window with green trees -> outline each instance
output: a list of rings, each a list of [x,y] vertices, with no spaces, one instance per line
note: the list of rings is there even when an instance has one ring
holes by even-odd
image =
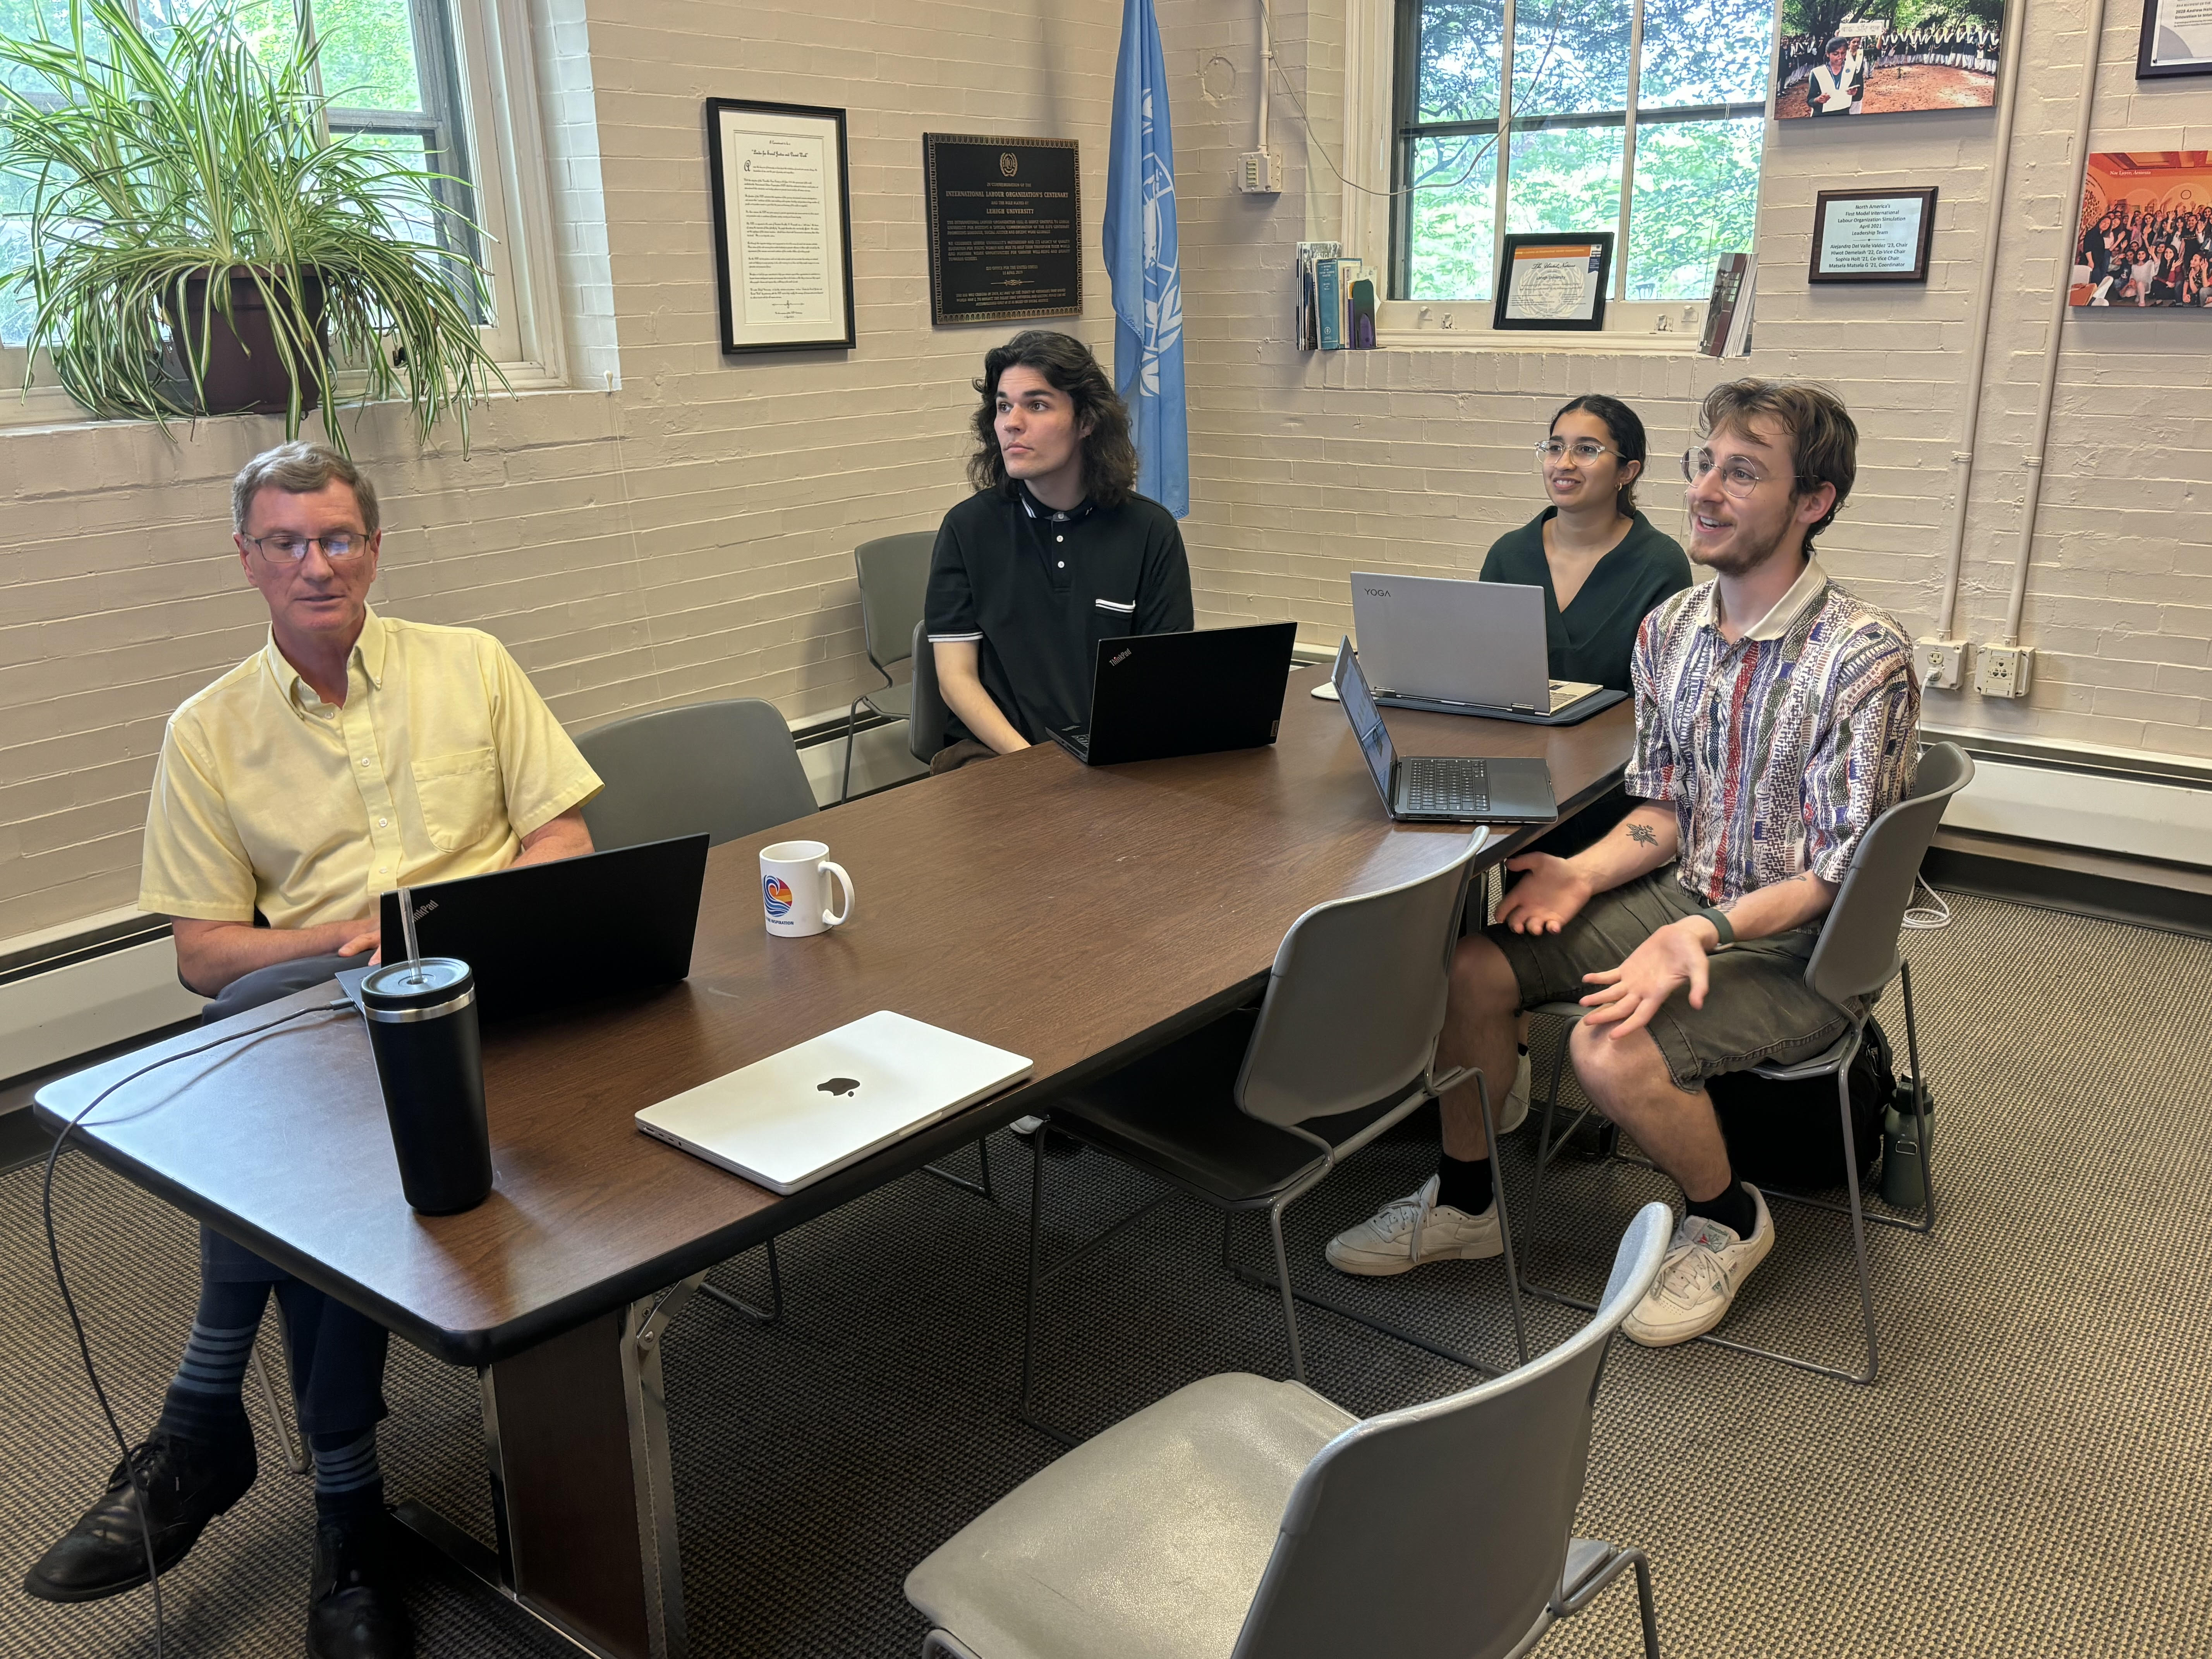
[[[183,15],[223,5],[233,12],[248,39],[275,52],[289,50],[301,30],[313,31],[324,88],[331,98],[327,120],[332,136],[356,135],[355,142],[401,151],[408,161],[444,175],[438,193],[454,213],[416,228],[422,240],[441,240],[471,259],[482,257],[470,226],[478,222],[459,71],[448,0],[135,0],[141,21],[155,33]],[[31,297],[22,287],[5,282],[26,262],[25,223],[35,180],[0,171],[0,344],[20,344],[28,328]],[[0,0],[0,36],[33,39],[41,28],[63,40],[70,29],[70,0]],[[472,310],[480,310],[472,286],[456,277],[455,291]],[[36,98],[37,88],[18,88]]]
[[[1489,299],[1498,252],[1507,232],[1615,232],[1614,299],[1661,301],[1707,298],[1719,254],[1752,247],[1764,135],[1772,13],[1769,0],[1398,0],[1392,295],[1399,299]]]

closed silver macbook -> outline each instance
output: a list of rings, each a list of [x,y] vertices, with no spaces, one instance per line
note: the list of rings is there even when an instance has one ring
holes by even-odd
[[[1470,713],[1497,711],[1543,716],[1560,714],[1578,702],[1604,691],[1600,685],[1550,679],[1543,589],[1539,586],[1355,572],[1352,577],[1354,620],[1362,666],[1381,703],[1423,707],[1460,706]]]
[[[791,1194],[1027,1076],[1031,1060],[889,1011],[880,1011],[637,1112],[640,1129],[775,1192]]]

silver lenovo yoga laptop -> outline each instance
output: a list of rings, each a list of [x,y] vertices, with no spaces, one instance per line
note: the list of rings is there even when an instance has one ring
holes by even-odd
[[[1435,822],[1547,823],[1558,816],[1547,767],[1537,759],[1399,756],[1348,638],[1342,641],[1332,672],[1333,682],[1388,813],[1393,820]]]
[[[1381,704],[1481,714],[1579,718],[1578,705],[1589,701],[1591,714],[1620,698],[1598,684],[1550,679],[1543,588],[1529,586],[1356,572],[1352,577],[1354,619],[1363,668]]]
[[[885,1010],[842,1026],[635,1113],[640,1129],[780,1194],[792,1193],[1006,1087],[1030,1072],[1030,1060]]]

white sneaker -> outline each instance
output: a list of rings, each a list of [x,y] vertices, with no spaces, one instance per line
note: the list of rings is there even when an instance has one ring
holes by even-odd
[[[1529,1056],[1524,1048],[1518,1055],[1513,1084],[1498,1111],[1498,1129],[1500,1135],[1512,1133],[1525,1121],[1530,1109],[1532,1075]]]
[[[1441,1178],[1432,1175],[1417,1194],[1388,1203],[1373,1217],[1335,1237],[1326,1248],[1327,1261],[1341,1272],[1361,1276],[1388,1276],[1403,1273],[1425,1261],[1451,1259],[1486,1259],[1499,1255],[1503,1249],[1496,1203],[1475,1216],[1436,1202]]]
[[[1620,1328],[1632,1340],[1645,1346],[1672,1346],[1711,1331],[1725,1317],[1746,1277],[1771,1251],[1775,1230],[1763,1195],[1756,1187],[1743,1183],[1757,1206],[1753,1232],[1747,1238],[1708,1217],[1686,1215],[1674,1231],[1659,1276],[1650,1293],[1630,1314]]]
[[[1045,1120],[1040,1115],[1025,1115],[1012,1121],[1009,1126],[1014,1133],[1025,1138],[1035,1134],[1044,1124]]]

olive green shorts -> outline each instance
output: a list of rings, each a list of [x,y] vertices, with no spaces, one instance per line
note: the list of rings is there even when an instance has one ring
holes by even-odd
[[[1703,1008],[1690,1007],[1686,989],[1672,995],[1647,1027],[1661,1050],[1677,1088],[1695,1091],[1708,1078],[1745,1070],[1767,1060],[1792,1063],[1814,1057],[1836,1041],[1856,1016],[1816,995],[1804,981],[1805,967],[1819,935],[1815,926],[1717,951],[1709,959],[1710,986]],[[1655,932],[1704,908],[1677,881],[1670,865],[1594,898],[1559,933],[1519,933],[1500,925],[1484,930],[1504,954],[1517,979],[1523,1008],[1555,1001],[1576,1001],[1594,989],[1583,975],[1615,969]]]

